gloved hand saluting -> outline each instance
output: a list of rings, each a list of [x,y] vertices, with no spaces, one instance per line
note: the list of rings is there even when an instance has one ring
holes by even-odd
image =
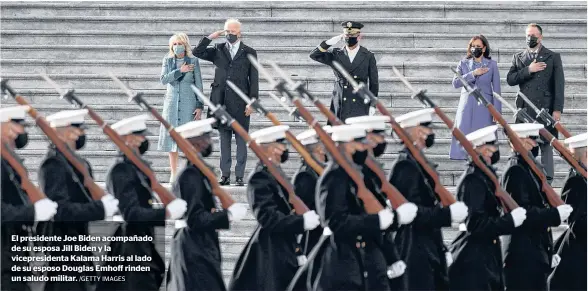
[[[303,214],[304,224],[304,229],[308,231],[308,230],[312,230],[316,228],[320,223],[320,220],[318,215],[314,210],[310,210]]]
[[[116,212],[117,212],[118,208],[119,201],[112,195],[111,194],[107,194],[100,199],[103,204],[104,209],[105,213],[105,218],[113,217]]]
[[[468,214],[468,207],[462,202],[458,201],[449,206],[451,214],[451,218],[452,222],[459,223],[463,222],[466,218]]]
[[[58,205],[57,203],[47,198],[44,198],[34,203],[34,209],[35,213],[34,217],[35,221],[47,221],[51,219],[56,213]]]
[[[186,211],[187,209],[187,205],[186,201],[182,199],[176,198],[171,202],[167,205],[166,209],[168,216],[168,218],[172,220],[176,220],[182,217]]]
[[[343,37],[343,34],[339,34],[341,35],[338,35],[334,37],[333,37],[325,42],[326,44],[330,46],[334,45],[340,41]]]

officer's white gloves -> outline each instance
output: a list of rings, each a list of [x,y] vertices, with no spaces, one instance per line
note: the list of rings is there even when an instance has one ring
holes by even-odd
[[[521,207],[518,207],[516,208],[510,212],[510,214],[512,217],[514,224],[515,227],[519,227],[523,223],[526,218],[526,209],[525,209]]]
[[[451,218],[452,222],[459,223],[463,222],[466,218],[468,214],[468,209],[466,205],[462,202],[458,201],[449,206],[451,215]]]
[[[392,224],[394,216],[393,212],[388,208],[386,208],[384,209],[379,211],[378,214],[380,226],[381,231],[386,229]]]
[[[34,217],[35,221],[47,221],[51,219],[56,213],[58,205],[57,203],[47,198],[44,198],[34,203],[34,210],[35,212]]]
[[[243,219],[246,215],[247,209],[245,205],[240,203],[234,203],[234,204],[230,206],[227,210],[228,210],[229,218],[232,221],[239,221]]]
[[[187,205],[186,201],[182,199],[176,198],[171,202],[167,205],[166,209],[171,220],[176,220],[182,217],[186,211],[187,209]]]
[[[450,252],[446,252],[445,254],[447,265],[447,267],[451,266],[453,262],[453,260],[452,253]]]
[[[554,254],[552,257],[551,269],[552,268],[554,268],[559,265],[560,261],[561,261],[561,257],[557,254]]]
[[[118,208],[119,201],[112,195],[110,194],[106,194],[108,195],[104,195],[101,199],[101,201],[103,204],[105,214],[105,218],[113,217],[116,212],[117,212]]]
[[[406,264],[401,260],[399,260],[388,267],[387,274],[387,275],[389,279],[393,279],[399,277],[404,274],[406,268]]]
[[[408,202],[403,204],[396,209],[396,212],[398,216],[398,221],[400,225],[410,224],[414,219],[416,217],[418,208],[417,207],[414,203]]]
[[[338,35],[334,37],[333,37],[325,42],[326,44],[330,46],[334,45],[340,41],[343,37],[343,34],[339,34],[341,35]]]
[[[304,229],[308,231],[308,230],[312,230],[316,228],[320,223],[320,219],[318,215],[314,210],[310,210],[303,214],[304,225]]]
[[[369,108],[369,115],[371,116],[375,115],[376,111],[376,108],[371,106]]]
[[[559,212],[560,220],[562,223],[569,218],[570,214],[572,213],[573,209],[570,205],[566,204],[565,204],[557,207],[557,211]]]

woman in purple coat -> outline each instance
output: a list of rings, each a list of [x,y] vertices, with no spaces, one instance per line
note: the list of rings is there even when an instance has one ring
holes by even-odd
[[[492,92],[501,93],[500,78],[497,62],[491,59],[490,54],[490,47],[486,38],[483,35],[473,36],[468,45],[466,58],[460,61],[457,67],[457,71],[469,84],[472,88],[478,88],[486,99],[495,106],[498,111],[501,112],[501,104],[499,100],[495,100]],[[483,105],[479,105],[473,95],[469,95],[462,83],[456,76],[452,83],[455,88],[462,88],[461,94],[455,119],[455,124],[464,134],[468,134],[479,129],[494,124],[493,119],[488,110]],[[450,159],[465,160],[467,156],[466,152],[455,138],[453,138],[450,147]]]

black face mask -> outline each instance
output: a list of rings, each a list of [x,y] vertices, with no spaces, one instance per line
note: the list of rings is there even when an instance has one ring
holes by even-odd
[[[142,155],[148,150],[149,146],[149,142],[146,138],[140,145],[138,149],[140,154]]]
[[[201,151],[201,155],[204,157],[209,157],[213,150],[213,145],[211,144],[209,144],[205,149]]]
[[[491,157],[491,164],[493,165],[497,163],[500,159],[500,152],[498,149],[496,152],[495,151]]]
[[[19,134],[18,135],[15,140],[15,147],[18,149],[25,147],[28,142],[28,133],[26,132]]]
[[[479,58],[483,53],[482,48],[476,48],[472,47],[471,49],[470,47],[470,51],[472,55],[476,58]]]
[[[289,150],[287,149],[285,149],[281,155],[280,158],[280,163],[283,163],[287,161],[289,157]]]
[[[537,46],[538,44],[538,38],[534,36],[527,36],[526,41],[526,43],[529,48],[533,48]]]
[[[86,139],[86,135],[84,134],[85,135],[80,135],[76,141],[75,148],[76,146],[76,150],[78,150],[84,147]]]
[[[379,143],[374,149],[373,147],[373,152],[375,157],[379,157],[380,156],[384,153],[387,146],[387,142],[382,142],[384,143]]]
[[[232,44],[233,43],[234,43],[238,40],[238,36],[234,34],[227,34],[226,37],[227,41]]]
[[[367,150],[363,150],[365,151],[356,151],[352,156],[353,162],[358,165],[363,165],[365,162],[368,156],[368,154]]]
[[[435,142],[435,135],[436,134],[432,133],[428,135],[425,141],[425,144],[427,148],[429,148],[433,146]]]
[[[345,41],[348,46],[353,46],[357,44],[358,42],[358,38],[356,37],[347,37],[349,38],[345,38]]]

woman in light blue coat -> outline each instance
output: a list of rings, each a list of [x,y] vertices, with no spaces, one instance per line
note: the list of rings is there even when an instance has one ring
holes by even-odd
[[[193,120],[198,120],[201,116],[203,105],[193,91],[191,85],[193,84],[201,90],[203,89],[203,84],[198,59],[192,55],[192,49],[189,43],[188,36],[184,33],[173,34],[169,41],[169,52],[163,60],[160,80],[162,84],[167,85],[167,90],[165,96],[163,110],[163,116],[172,126],[176,127]],[[174,181],[176,176],[178,159],[178,152],[177,145],[169,135],[164,127],[161,126],[159,135],[158,150],[168,152],[171,170],[170,183]]]
[[[500,77],[497,62],[491,59],[490,54],[490,47],[486,38],[483,35],[473,36],[468,45],[466,58],[460,61],[456,70],[469,84],[473,88],[479,89],[484,97],[495,106],[498,111],[501,112],[501,103],[493,97],[493,92],[501,94]],[[490,125],[494,124],[493,118],[485,106],[478,104],[474,96],[469,94],[463,86],[462,82],[455,76],[452,83],[455,88],[461,88],[461,94],[455,118],[455,124],[464,134],[468,134],[472,132]],[[458,141],[453,136],[450,148],[450,159],[463,160],[467,159],[467,154]]]

